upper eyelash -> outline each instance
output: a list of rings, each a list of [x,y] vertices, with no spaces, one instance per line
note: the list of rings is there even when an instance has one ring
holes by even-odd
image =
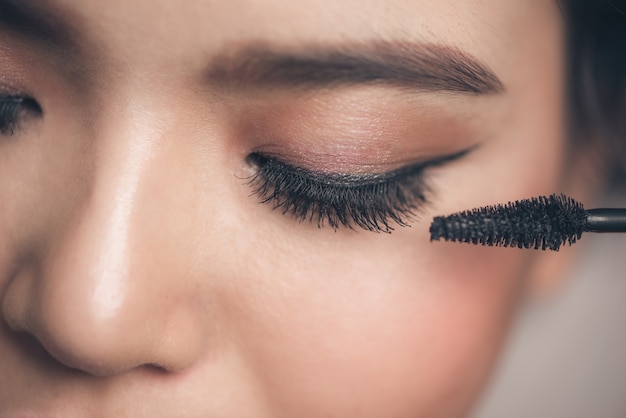
[[[0,132],[4,135],[13,135],[18,127],[19,115],[24,98],[12,96],[0,97]]]
[[[21,128],[20,124],[23,111],[31,110],[37,113],[41,114],[42,110],[34,100],[27,97],[19,96],[0,96],[0,134],[9,136],[14,135],[17,130]]]
[[[419,164],[389,173],[370,175],[324,174],[291,166],[274,158],[255,153],[250,155],[249,161],[256,165],[257,171],[250,179],[250,183],[263,203],[271,203],[284,214],[290,214],[300,221],[307,220],[316,223],[320,227],[327,225],[336,230],[342,226],[352,229],[356,226],[369,231],[389,233],[394,230],[394,224],[403,227],[413,221],[419,209],[428,202],[427,197],[430,191],[423,173],[428,166],[435,165],[435,161]]]

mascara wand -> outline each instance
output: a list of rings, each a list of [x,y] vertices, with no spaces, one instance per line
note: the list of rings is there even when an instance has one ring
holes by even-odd
[[[460,242],[493,246],[527,248],[558,251],[562,245],[575,243],[582,236],[583,232],[626,232],[626,209],[609,208],[585,210],[582,204],[567,196],[554,194],[549,196],[543,196],[469,210],[446,216],[435,217],[430,227],[431,241],[443,239],[447,241]]]

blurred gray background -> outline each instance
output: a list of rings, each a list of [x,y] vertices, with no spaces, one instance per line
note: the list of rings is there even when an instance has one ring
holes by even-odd
[[[569,278],[552,294],[540,300],[530,301],[522,311],[498,369],[472,418],[524,418],[535,417],[558,418],[626,418],[626,234],[586,234],[580,244],[587,246]],[[611,199],[612,203],[603,206],[626,206],[626,201]]]

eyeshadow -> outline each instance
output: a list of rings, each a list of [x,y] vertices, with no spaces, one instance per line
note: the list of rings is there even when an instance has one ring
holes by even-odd
[[[394,224],[405,228],[416,217],[416,213],[428,202],[428,196],[431,192],[426,174],[428,168],[446,164],[462,157],[475,148],[462,150],[462,151],[409,165],[388,172],[371,174],[323,173],[312,171],[285,163],[275,158],[255,153],[248,155],[248,162],[256,167],[256,172],[249,180],[249,184],[259,198],[261,203],[270,204],[284,214],[289,214],[298,222],[308,221],[315,224],[319,227],[328,226],[335,230],[341,227],[353,228],[357,226],[368,231],[389,233],[394,230]]]

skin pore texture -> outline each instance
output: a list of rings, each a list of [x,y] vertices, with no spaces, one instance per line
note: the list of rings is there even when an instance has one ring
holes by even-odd
[[[316,0],[109,0],[0,0],[0,12],[22,8],[23,20],[0,21],[0,95],[22,95],[35,99],[42,112],[25,111],[20,128],[0,141],[0,418],[19,417],[463,417],[483,387],[519,300],[540,273],[545,255],[505,248],[488,248],[429,242],[428,227],[432,216],[561,190],[564,169],[562,19],[554,1]],[[260,202],[246,180],[257,170],[246,158],[253,152],[267,152],[287,164],[320,173],[376,174],[466,150],[468,155],[427,170],[429,199],[409,228],[397,227],[391,234],[327,227],[296,219]],[[384,41],[390,50],[451,51],[473,59],[500,79],[502,90],[482,93],[380,82],[345,83],[307,86],[254,81],[235,82],[212,71],[229,57],[257,48],[306,57],[312,50],[353,52]],[[49,22],[36,31],[19,29],[43,16]]]

